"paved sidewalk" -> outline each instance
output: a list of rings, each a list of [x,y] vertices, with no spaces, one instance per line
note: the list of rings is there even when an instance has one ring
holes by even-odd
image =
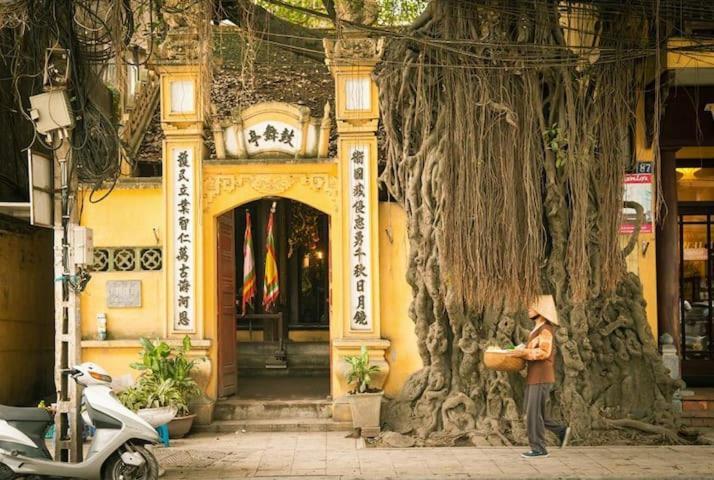
[[[588,478],[695,479],[714,478],[714,446],[673,447],[572,447],[561,450],[552,448],[550,458],[529,460],[520,458],[523,447],[378,449],[362,448],[360,440],[345,438],[345,432],[321,433],[259,433],[203,434],[172,442],[171,448],[157,448],[156,454],[166,471],[166,480],[192,479],[280,478],[355,479],[464,479],[468,478],[489,479]]]

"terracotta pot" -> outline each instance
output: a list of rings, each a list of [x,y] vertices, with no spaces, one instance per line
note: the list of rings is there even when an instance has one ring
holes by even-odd
[[[352,414],[353,428],[361,428],[362,436],[369,437],[373,437],[378,435],[380,431],[380,417],[383,392],[375,393],[361,393],[348,395]]]
[[[168,423],[169,437],[171,439],[179,439],[184,437],[190,431],[196,416],[195,414],[191,414],[183,417],[176,417]]]

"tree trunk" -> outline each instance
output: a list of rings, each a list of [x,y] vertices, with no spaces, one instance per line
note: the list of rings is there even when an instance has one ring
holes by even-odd
[[[378,77],[387,151],[384,184],[406,209],[410,250],[407,279],[414,293],[409,315],[414,321],[424,368],[410,377],[400,396],[389,403],[384,414],[389,428],[416,437],[421,444],[438,445],[466,442],[499,445],[526,442],[523,414],[524,375],[486,370],[481,357],[487,346],[523,342],[532,326],[524,313],[529,301],[540,292],[554,294],[562,325],[556,330],[557,380],[552,397],[554,416],[573,427],[576,441],[594,445],[629,440],[656,442],[678,440],[671,398],[678,385],[668,377],[647,322],[641,284],[636,276],[625,272],[618,236],[624,171],[634,158],[629,135],[633,125],[638,62],[627,58],[626,52],[641,40],[630,35],[645,23],[637,14],[603,18],[600,45],[608,54],[575,49],[565,41],[554,4],[531,2],[510,16],[501,13],[516,4],[503,1],[467,3],[446,0],[436,3],[429,19],[423,19],[412,35],[425,41],[392,41]]]

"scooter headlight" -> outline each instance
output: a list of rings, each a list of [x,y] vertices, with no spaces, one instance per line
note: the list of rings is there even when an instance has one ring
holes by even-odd
[[[95,371],[89,371],[89,375],[93,378],[100,381],[108,383],[112,383],[112,379],[111,376],[102,374]]]

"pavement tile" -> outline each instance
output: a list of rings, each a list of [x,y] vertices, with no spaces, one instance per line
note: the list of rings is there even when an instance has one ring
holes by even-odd
[[[564,450],[552,449],[550,458],[529,460],[520,458],[523,447],[486,447],[389,449],[362,448],[361,440],[345,437],[344,432],[309,432],[303,433],[249,432],[237,434],[202,434],[173,442],[170,448],[156,448],[156,456],[167,471],[165,480],[229,480],[242,478],[281,479],[365,480],[380,479],[486,479],[513,480],[557,478],[576,478],[599,479],[607,478],[666,479],[714,479],[714,447],[707,446],[621,447],[572,447]]]

